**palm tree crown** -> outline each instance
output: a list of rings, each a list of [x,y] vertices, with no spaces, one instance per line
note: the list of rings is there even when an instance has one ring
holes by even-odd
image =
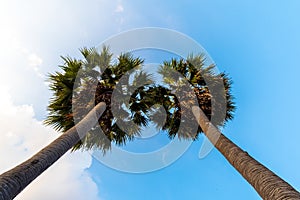
[[[233,112],[235,108],[230,91],[231,81],[224,73],[218,74],[214,73],[215,65],[204,67],[204,58],[202,55],[194,56],[189,56],[186,60],[182,59],[179,60],[173,59],[169,62],[165,62],[160,67],[159,73],[163,77],[164,83],[160,85],[152,81],[150,75],[142,71],[143,60],[139,58],[134,58],[130,53],[121,54],[113,64],[112,59],[112,55],[107,47],[103,47],[102,51],[99,54],[95,48],[89,49],[86,48],[80,49],[84,59],[80,60],[63,57],[64,65],[60,66],[63,72],[57,72],[50,75],[50,79],[51,83],[50,88],[54,95],[48,108],[49,115],[45,123],[49,125],[53,125],[57,130],[65,131],[74,126],[76,120],[82,119],[87,111],[91,110],[95,104],[102,102],[107,103],[107,108],[103,114],[99,119],[99,125],[88,132],[84,138],[73,147],[73,150],[83,149],[99,148],[104,151],[110,147],[111,142],[121,145],[130,140],[136,135],[140,133],[141,125],[146,126],[150,120],[155,123],[157,127],[168,132],[168,135],[172,138],[177,135],[181,138],[189,138],[196,139],[199,133],[203,132],[199,125],[194,132],[191,127],[197,123],[195,118],[191,111],[191,106],[199,105],[210,120],[213,112],[219,113],[214,119],[214,124],[218,126],[222,125],[233,117]],[[118,115],[114,116],[112,112],[111,101],[113,93],[119,94],[120,97],[115,99],[113,106],[118,108]],[[166,120],[163,125],[161,120],[162,110],[156,109],[158,104],[164,107],[166,114]],[[223,92],[216,91],[212,96],[212,92],[221,81]],[[130,76],[126,76],[127,71],[136,70],[132,81]],[[130,121],[134,122],[138,126],[131,126],[125,124]],[[226,104],[222,104],[216,101],[212,104],[214,99],[223,100]],[[179,124],[185,122],[185,127],[179,130]],[[183,98],[178,99],[176,93],[182,94]],[[205,82],[210,79],[210,88]],[[190,90],[187,89],[187,84],[183,81],[187,81]],[[128,102],[124,101],[126,97],[130,100]],[[121,129],[118,125],[124,124]],[[102,130],[105,137],[101,136]],[[137,86],[140,82],[143,86]],[[194,95],[197,98],[189,98]],[[74,111],[74,104],[77,106]],[[226,107],[224,111],[222,105]]]
[[[232,119],[235,107],[231,93],[231,86],[232,82],[225,73],[216,73],[215,65],[210,65],[205,68],[205,58],[202,54],[194,56],[192,55],[185,59],[171,59],[171,61],[166,61],[160,66],[159,73],[163,78],[164,86],[158,86],[153,89],[154,93],[153,98],[162,99],[165,108],[167,112],[167,117],[166,124],[162,128],[163,130],[167,130],[171,138],[175,137],[176,134],[180,138],[189,138],[196,139],[199,134],[203,132],[203,131],[199,125],[196,134],[192,132],[191,128],[196,121],[195,117],[191,111],[192,106],[199,106],[212,123],[217,126],[223,126],[227,121]],[[183,129],[178,130],[179,124],[184,122],[186,124]],[[179,99],[173,94],[180,94],[181,98]],[[151,118],[155,121],[155,117]]]
[[[110,147],[111,142],[121,145],[127,140],[133,139],[134,135],[139,134],[141,128],[129,127],[124,131],[117,126],[117,121],[133,121],[138,125],[146,125],[145,117],[139,112],[134,112],[130,114],[126,108],[131,106],[128,104],[125,108],[120,104],[115,103],[114,106],[118,106],[120,116],[114,117],[111,110],[111,99],[112,93],[118,89],[117,86],[121,77],[127,72],[133,69],[139,69],[142,65],[144,61],[139,58],[135,58],[130,54],[126,53],[119,56],[114,64],[112,64],[112,56],[107,47],[104,46],[100,54],[95,48],[88,49],[84,48],[80,50],[85,60],[80,60],[63,57],[65,64],[59,67],[64,71],[48,75],[51,83],[50,88],[53,92],[53,97],[48,107],[49,114],[44,124],[53,126],[56,130],[65,131],[74,126],[76,120],[80,121],[85,115],[89,111],[97,104],[104,101],[107,105],[106,110],[99,119],[99,126],[89,131],[84,138],[73,147],[73,150],[83,149],[99,148],[104,151]],[[134,80],[143,79],[148,84],[152,83],[149,75],[140,70],[134,75]],[[105,137],[98,132],[100,127],[103,132]],[[147,84],[143,87],[139,88],[140,91],[145,90]],[[139,108],[146,107],[141,104]],[[126,85],[129,85],[129,78]],[[76,104],[76,109],[73,108]]]

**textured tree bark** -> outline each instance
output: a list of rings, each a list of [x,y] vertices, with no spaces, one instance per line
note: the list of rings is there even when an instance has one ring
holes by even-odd
[[[286,182],[270,170],[257,161],[246,152],[244,151],[221,133],[220,133],[218,129],[210,123],[208,119],[203,112],[199,107],[194,106],[192,109],[193,113],[198,121],[206,136],[223,155],[234,168],[249,182],[263,199],[268,200],[292,200],[300,199],[300,193],[294,189],[291,185]]]
[[[29,159],[10,170],[0,175],[0,200],[11,200],[16,196],[28,185],[36,178],[55,162],[70,149],[97,123],[98,119],[104,111],[106,107],[105,103],[102,102],[97,105],[89,112],[85,118],[81,120],[78,124],[64,133],[58,138],[51,143]]]

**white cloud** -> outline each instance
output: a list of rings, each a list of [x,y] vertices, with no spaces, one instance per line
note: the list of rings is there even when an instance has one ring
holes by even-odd
[[[58,134],[51,128],[43,126],[42,123],[34,118],[34,112],[32,106],[26,105],[17,106],[12,103],[6,87],[0,87],[1,96],[0,101],[0,120],[1,124],[0,129],[1,136],[0,145],[0,174],[30,157],[31,156],[58,136]],[[74,153],[68,153],[64,156],[27,187],[16,199],[25,200],[40,199],[51,200],[76,199],[80,200],[83,199],[94,200],[98,199],[98,189],[96,184],[85,170],[91,166],[91,156],[87,153],[78,152]]]
[[[43,61],[39,56],[34,53],[29,53],[27,57],[28,61],[28,65],[32,67],[36,75],[42,78],[44,78],[44,75],[40,72],[39,67],[43,62]]]
[[[0,33],[0,45],[4,48],[0,48],[0,72],[1,76],[0,81],[0,85],[5,85],[7,86],[12,97],[13,102],[20,104],[28,104],[32,105],[35,109],[36,114],[41,118],[40,116],[44,115],[45,109],[49,98],[49,94],[48,87],[43,83],[46,79],[45,73],[41,71],[43,71],[43,59],[36,53],[29,48],[25,48],[18,38],[11,35],[9,30],[5,29],[6,33],[2,35]]]
[[[124,11],[124,7],[120,4],[118,4],[115,10],[115,12],[120,13]]]
[[[43,60],[38,56],[34,53],[32,53],[28,55],[28,61],[30,66],[35,67],[36,67],[42,64]]]

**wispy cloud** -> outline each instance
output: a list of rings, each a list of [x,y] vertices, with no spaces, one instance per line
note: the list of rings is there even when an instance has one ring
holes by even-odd
[[[42,58],[40,58],[37,54],[33,53],[31,53],[27,55],[28,64],[31,68],[32,66],[32,68],[36,74],[38,76],[42,78],[44,78],[44,75],[40,72],[39,68],[43,62]]]
[[[115,12],[120,13],[124,11],[124,7],[120,4],[118,6],[117,4],[117,8],[116,6]]]
[[[120,13],[124,11],[124,8],[122,4],[118,4],[114,11],[117,13]]]
[[[43,61],[41,58],[34,53],[32,53],[28,55],[28,59],[29,65],[33,67],[37,67],[41,65]]]

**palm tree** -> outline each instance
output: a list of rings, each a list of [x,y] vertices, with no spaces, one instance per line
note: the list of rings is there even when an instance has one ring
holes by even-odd
[[[151,95],[144,99],[147,103],[149,97],[158,98],[162,98],[161,102],[167,112],[167,121],[165,125],[161,125],[159,121],[155,122],[169,133],[170,138],[176,136],[183,138],[196,139],[200,132],[205,134],[205,135],[223,155],[228,161],[254,188],[263,199],[271,200],[278,199],[300,199],[300,194],[290,185],[256,160],[227,138],[219,131],[218,127],[224,125],[228,120],[232,119],[235,108],[230,91],[231,86],[231,82],[227,75],[223,73],[218,74],[214,72],[214,64],[204,68],[205,58],[201,55],[198,56],[189,56],[186,60],[180,59],[179,60],[173,59],[169,62],[164,62],[160,69],[159,73],[163,76],[165,85],[156,87],[156,89],[149,91]],[[186,92],[185,97],[191,96],[187,91],[186,83],[181,80],[186,79],[196,96],[196,101],[192,98],[187,98],[180,102],[174,98],[174,93],[182,93]],[[187,120],[192,124],[194,120],[199,124],[198,130],[195,134],[189,130],[189,126],[185,127],[182,132],[178,132],[178,125]],[[182,111],[185,106],[189,108],[185,110],[192,110],[192,114],[188,112],[184,113]],[[223,85],[223,91],[217,86],[220,80]],[[179,71],[182,77],[171,71]],[[222,109],[225,105],[226,109]],[[155,121],[155,117],[151,118]]]
[[[118,144],[124,144],[126,140],[133,138],[135,134],[139,134],[140,128],[129,128],[126,132],[122,130],[117,126],[116,121],[127,118],[127,121],[134,121],[138,126],[142,124],[146,125],[144,118],[137,112],[131,116],[128,109],[122,107],[122,105],[115,104],[122,112],[123,116],[116,118],[113,117],[111,111],[111,100],[112,91],[115,89],[119,79],[129,70],[139,68],[144,61],[139,58],[134,58],[129,54],[121,54],[115,64],[111,64],[112,54],[109,53],[108,48],[103,47],[102,52],[98,53],[96,49],[85,49],[80,50],[85,60],[80,60],[62,57],[64,61],[64,65],[60,66],[63,72],[57,72],[49,76],[51,83],[50,88],[53,92],[53,97],[48,107],[49,115],[44,124],[51,125],[56,129],[63,132],[63,134],[29,159],[10,170],[0,175],[0,200],[5,200],[12,199],[17,195],[29,184],[55,162],[70,149],[75,150],[82,149],[100,148],[105,152],[110,146],[111,142]],[[151,83],[149,76],[143,72],[138,70],[134,78],[137,79],[142,77],[145,82]],[[87,101],[85,98],[90,97],[92,91],[94,91],[94,102]],[[96,127],[101,127],[104,133],[105,137],[99,135],[99,131]],[[138,89],[141,91],[147,87],[147,83],[145,86]],[[81,73],[79,80],[78,73]],[[76,109],[72,108],[76,105]],[[97,124],[101,126],[94,126]]]

